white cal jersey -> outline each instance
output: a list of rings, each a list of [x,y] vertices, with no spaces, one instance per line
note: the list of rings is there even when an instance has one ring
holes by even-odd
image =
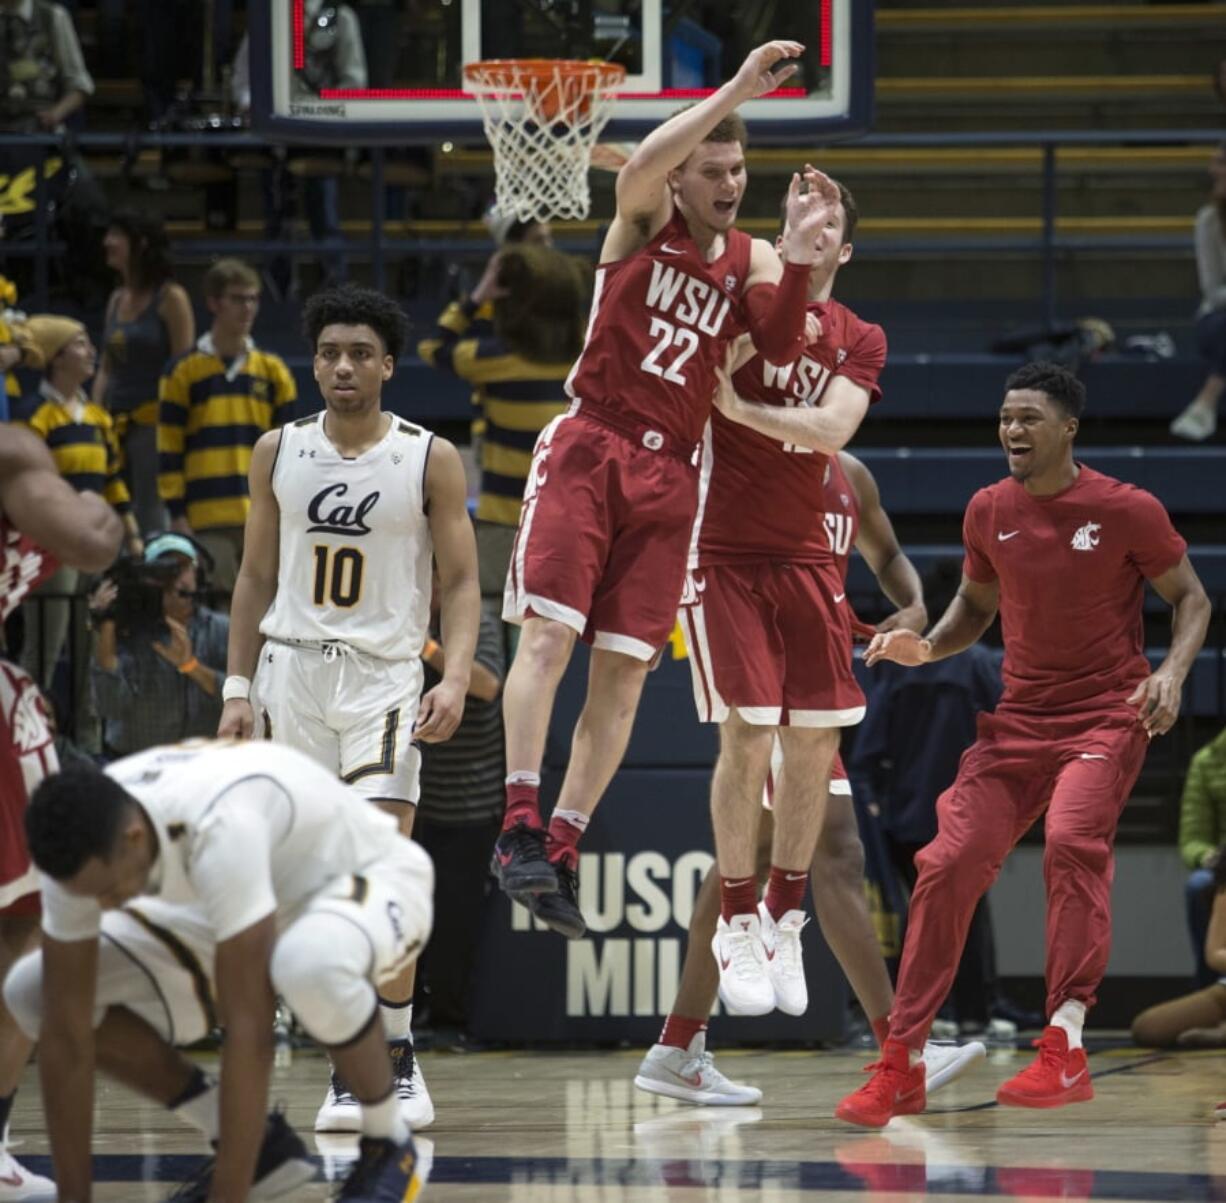
[[[160,851],[145,893],[168,903],[200,908],[220,943],[273,912],[282,931],[316,895],[342,877],[363,872],[393,852],[398,839],[398,823],[304,754],[286,746],[259,741],[198,741],[149,749],[114,762],[105,770],[142,804],[156,832]],[[56,938],[70,941],[91,938],[99,929],[101,911],[95,900],[71,894],[53,880],[44,877],[44,930]]]
[[[284,427],[272,473],[272,485],[280,510],[279,573],[275,598],[259,628],[264,637],[288,643],[342,642],[363,653],[389,660],[417,659],[428,632],[433,548],[425,508],[425,475],[433,435],[421,427],[392,415],[389,431],[379,443],[355,458],[342,457],[323,432],[323,412]]]

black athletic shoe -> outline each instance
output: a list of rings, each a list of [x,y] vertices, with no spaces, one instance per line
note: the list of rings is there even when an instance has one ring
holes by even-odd
[[[529,906],[533,914],[553,930],[570,939],[580,939],[585,935],[587,928],[577,901],[578,881],[577,870],[569,868],[564,862],[553,862],[552,866],[557,874],[558,887],[556,892],[532,896]]]
[[[335,1199],[339,1203],[414,1203],[425,1184],[418,1172],[418,1159],[415,1146],[411,1137],[399,1144],[391,1140],[362,1137],[359,1143],[359,1158]]]
[[[253,1184],[248,1196],[250,1200],[273,1200],[287,1196],[315,1177],[315,1167],[302,1141],[288,1124],[282,1111],[276,1110],[267,1117],[264,1139],[259,1153]],[[210,1158],[192,1180],[184,1184],[168,1199],[166,1203],[205,1203],[209,1196],[216,1158]]]
[[[558,889],[558,876],[546,856],[546,834],[543,829],[529,826],[520,820],[509,830],[502,833],[496,842],[491,864],[491,872],[498,880],[503,891],[511,895],[551,893]]]

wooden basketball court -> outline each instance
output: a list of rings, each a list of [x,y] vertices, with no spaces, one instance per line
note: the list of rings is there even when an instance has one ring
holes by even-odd
[[[880,1199],[888,1203],[917,1198],[1194,1200],[1226,1198],[1226,1123],[1214,1124],[1211,1107],[1226,1096],[1226,1056],[1213,1053],[1158,1055],[1133,1048],[1094,1053],[1095,1101],[1053,1112],[1004,1109],[992,1102],[995,1088],[1031,1054],[1001,1051],[934,1098],[924,1117],[894,1120],[881,1133],[854,1129],[833,1119],[833,1105],[860,1082],[867,1052],[722,1052],[716,1061],[730,1076],[754,1082],[766,1092],[761,1108],[696,1108],[641,1093],[631,1083],[642,1052],[425,1054],[420,1058],[437,1109],[438,1122],[421,1136],[422,1153],[434,1160],[424,1197],[442,1203],[694,1203],[729,1200],[780,1203],[821,1198]],[[203,1151],[198,1136],[166,1114],[105,1080],[99,1087],[95,1119],[96,1201],[160,1201],[198,1168]],[[305,1203],[327,1200],[354,1153],[353,1138],[316,1139],[310,1131],[327,1072],[314,1051],[297,1053],[275,1072],[272,1098],[283,1101],[292,1122],[319,1158],[320,1181],[294,1196]],[[35,1069],[28,1071],[12,1123],[17,1155],[38,1172],[50,1173]]]

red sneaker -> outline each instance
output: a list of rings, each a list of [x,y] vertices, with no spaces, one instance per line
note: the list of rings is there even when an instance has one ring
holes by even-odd
[[[1067,1033],[1061,1028],[1053,1025],[1045,1028],[1041,1038],[1032,1043],[1040,1050],[1034,1062],[999,1088],[996,1097],[999,1104],[1034,1108],[1055,1108],[1069,1103],[1092,1100],[1094,1093],[1084,1048],[1069,1049]]]
[[[925,1067],[922,1059],[913,1069],[909,1063],[909,1050],[896,1040],[886,1040],[880,1060],[866,1067],[874,1075],[865,1085],[845,1098],[835,1110],[836,1117],[856,1125],[878,1128],[883,1127],[894,1116],[920,1114],[926,1108]]]

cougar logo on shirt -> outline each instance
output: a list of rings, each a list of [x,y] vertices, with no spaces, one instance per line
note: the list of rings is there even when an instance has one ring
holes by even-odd
[[[718,334],[730,309],[731,301],[727,296],[709,282],[687,275],[672,266],[657,260],[652,263],[652,276],[648,286],[646,301],[647,307],[669,315],[678,323],[696,328],[710,335]]]
[[[1101,524],[1089,522],[1076,531],[1071,540],[1072,549],[1083,551],[1089,551],[1099,546],[1099,537],[1098,533],[1101,529]]]
[[[308,533],[315,532],[332,533],[340,535],[362,535],[371,533],[371,529],[364,520],[378,501],[381,494],[377,490],[366,496],[355,506],[347,504],[329,505],[348,494],[348,484],[336,483],[323,488],[311,501],[307,509],[307,515],[312,524],[308,529]]]
[[[679,605],[683,607],[696,605],[700,600],[700,595],[705,592],[706,586],[705,578],[701,579],[692,574],[687,574],[684,584],[683,592]]]
[[[13,745],[20,756],[35,751],[51,743],[52,737],[48,721],[48,712],[39,692],[31,682],[24,682],[16,701],[9,723]]]

